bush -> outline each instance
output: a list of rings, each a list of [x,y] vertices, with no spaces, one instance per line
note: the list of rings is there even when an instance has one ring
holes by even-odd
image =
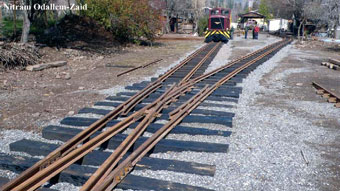
[[[200,36],[204,36],[204,33],[205,31],[208,27],[208,21],[209,17],[207,16],[203,16],[205,17],[201,17],[198,22],[198,32]]]
[[[12,19],[6,18],[4,20],[3,18],[2,25],[2,30],[1,32],[4,37],[9,38],[13,38],[14,26],[14,21]],[[16,23],[16,34],[19,35],[21,34],[22,26],[22,20],[17,20]]]
[[[149,0],[84,0],[88,5],[88,10],[84,13],[88,16],[95,19],[105,26],[109,30],[110,30],[116,39],[121,42],[136,41],[140,40],[141,38],[145,38],[149,40],[153,40],[157,31],[160,29],[160,15],[159,11],[152,8],[149,4]]]

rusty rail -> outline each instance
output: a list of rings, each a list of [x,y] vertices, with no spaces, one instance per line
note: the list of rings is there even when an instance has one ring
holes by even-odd
[[[193,69],[183,78],[179,84],[181,84],[188,81],[196,72],[206,61],[210,56],[218,47],[219,45],[220,47],[221,42],[220,42],[218,43],[217,43],[215,47],[211,50],[208,53]]]
[[[87,129],[83,131],[65,144],[50,154],[44,159],[35,164],[34,166],[27,170],[17,178],[4,186],[1,190],[17,190],[19,191],[34,190],[72,164],[105,142],[118,133],[124,130],[130,125],[141,118],[145,119],[144,124],[148,124],[150,119],[157,117],[157,113],[166,105],[175,100],[175,98],[190,90],[194,84],[222,70],[216,70],[193,80],[183,83],[179,87],[173,88],[165,93],[157,100],[129,116],[117,124],[98,135],[82,145],[78,147],[79,144],[83,142],[97,131],[103,128],[107,122],[113,119],[124,112],[130,111],[134,106],[161,86],[160,84],[199,53],[196,52],[189,57],[180,64],[172,69],[164,75],[141,91],[140,94],[137,94],[111,112],[103,118],[96,122]],[[180,113],[184,112],[188,114],[188,112],[180,109]],[[145,129],[145,125],[140,128]],[[204,47],[199,50],[203,51]],[[226,66],[230,67],[231,63]],[[217,84],[217,88],[221,85]],[[105,172],[106,176],[109,173]],[[249,57],[245,56],[244,59]],[[138,131],[136,134],[140,134]],[[114,173],[117,168],[113,171]],[[265,50],[265,48],[260,50]],[[111,167],[107,169],[112,169]]]
[[[207,48],[209,44],[207,44],[196,51],[190,55],[179,64],[171,69],[162,76],[157,80],[146,87],[135,95],[106,115],[78,134],[61,146],[31,167],[23,172],[19,176],[3,186],[1,189],[3,191],[8,191],[13,190],[17,186],[23,183],[32,176],[53,163],[60,158],[65,156],[73,150],[80,144],[84,142],[92,135],[99,130],[104,128],[107,123],[125,112],[127,113],[136,105],[142,100],[160,87],[162,82],[164,81],[175,72],[179,69],[185,65],[196,56]]]
[[[148,67],[149,66],[157,63],[163,60],[164,59],[159,59],[157,60],[156,60],[147,64],[133,68],[126,71],[122,72],[118,74],[117,73],[117,77],[119,77],[126,74],[139,69]]]
[[[97,171],[94,176],[92,176],[82,188],[81,190],[84,191],[88,191],[102,184],[104,177],[110,172],[111,172],[115,165],[119,162],[120,158],[117,158],[117,153],[121,152],[119,150],[113,153],[104,163]],[[137,127],[133,133],[131,134],[132,136],[127,137],[124,141],[118,148],[122,147],[127,149],[128,150],[134,142],[134,141],[138,139],[136,138],[137,134],[135,131],[144,131],[146,127],[141,128]],[[181,85],[185,87],[185,88],[189,87],[187,85],[192,83],[196,83],[200,81],[201,80],[193,80],[189,83],[185,83],[191,77],[193,72],[194,72],[198,69],[195,66],[189,74],[179,83],[179,87]],[[272,51],[270,51],[265,54],[259,57],[260,60],[262,58],[271,52]],[[167,98],[170,99],[174,99],[172,94]],[[165,107],[164,102],[159,102],[159,104],[163,104],[163,107]],[[131,144],[131,145],[127,145],[126,142],[130,142]],[[200,62],[204,63],[204,59]],[[255,62],[259,59],[254,59],[256,60],[253,62]],[[145,118],[145,120],[151,120],[146,118]],[[139,132],[140,135],[143,132]],[[141,123],[143,124],[143,120]],[[131,140],[135,140],[133,141],[131,142]],[[275,50],[275,47],[274,49],[271,50]],[[178,95],[177,93],[176,98]],[[213,52],[208,53],[209,54]],[[181,107],[178,108],[181,109]],[[207,75],[206,78],[208,77]]]
[[[93,191],[111,191],[117,184],[121,182],[124,177],[128,174],[141,159],[143,157],[162,139],[177,125],[188,115],[202,102],[209,96],[217,89],[222,85],[242,71],[277,49],[291,41],[286,42],[281,42],[278,46],[271,49],[267,52],[252,60],[248,62],[236,69],[209,88],[207,86],[204,88],[197,94],[182,105],[177,109],[170,113],[170,121],[166,124],[149,138],[139,147],[130,155],[123,161],[111,172],[105,172],[109,175],[106,177],[100,177],[101,181],[92,188]]]
[[[312,85],[316,88],[317,92],[317,94],[322,96],[323,98],[327,99],[329,103],[334,103],[335,105],[335,107],[340,108],[340,95],[338,95],[334,92],[333,91],[328,89],[320,84],[316,82],[313,82]]]

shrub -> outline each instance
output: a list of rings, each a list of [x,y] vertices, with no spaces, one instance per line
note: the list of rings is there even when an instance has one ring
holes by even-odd
[[[198,32],[200,36],[203,36],[205,31],[208,27],[208,18],[209,20],[208,16],[203,16],[205,17],[201,17],[198,22]]]
[[[160,29],[160,15],[159,11],[152,8],[149,4],[149,0],[84,0],[88,5],[88,10],[84,13],[88,16],[95,19],[105,26],[109,30],[110,30],[116,39],[121,42],[133,41],[137,41],[142,38],[145,38],[149,40],[153,40],[158,29]]]

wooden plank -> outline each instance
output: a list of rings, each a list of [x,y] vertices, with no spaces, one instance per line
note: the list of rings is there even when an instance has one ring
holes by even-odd
[[[206,103],[204,102],[200,104],[200,106],[205,107],[211,107],[228,108],[233,108],[233,106],[232,105],[218,104]],[[122,103],[112,102],[108,102],[102,101],[104,102],[98,102],[94,105],[97,106],[105,106],[116,107]],[[140,109],[146,106],[146,104],[139,104],[135,107],[138,108],[134,110]],[[180,106],[180,104],[178,103],[173,103],[172,106]]]
[[[28,66],[27,65],[26,70],[31,71],[39,71],[50,68],[57,67],[65,66],[68,63],[65,61],[55,61],[57,62],[52,62],[48,63],[40,64]]]
[[[328,100],[329,103],[336,103],[337,102],[337,98],[333,97],[330,97]]]
[[[177,152],[189,151],[198,152],[207,152],[222,153],[226,153],[228,150],[229,145],[225,144],[209,143],[204,142],[184,141],[165,139],[163,139],[155,146],[152,153],[159,153],[172,151]],[[127,136],[128,135],[119,134],[109,141],[108,146],[109,149],[115,149]],[[140,137],[136,142],[133,147],[133,150],[137,148],[143,143],[145,142],[147,138],[145,137]]]
[[[322,96],[322,97],[327,99],[330,98],[330,94],[328,93],[324,93]]]
[[[340,102],[339,102],[335,104],[335,107],[340,108]]]
[[[318,89],[317,92],[318,95],[323,95],[325,91],[322,89]]]
[[[207,143],[203,142],[183,141],[166,139],[162,139],[154,148],[153,153],[166,152],[170,151],[179,152],[185,151],[204,152],[227,153],[229,145],[227,144]],[[45,148],[46,144],[40,142],[36,142],[38,149],[35,147],[31,147],[28,145],[24,145],[29,143],[29,140],[24,140],[19,141],[11,144],[10,145],[11,150],[16,151],[25,152],[29,152],[33,155],[38,156],[42,155],[46,155],[50,152],[51,148]],[[123,134],[119,134],[110,139],[108,143],[103,145],[102,148],[115,149],[118,145],[122,143],[127,136]],[[140,137],[136,142],[131,150],[131,151],[141,145],[147,138],[145,137]],[[66,141],[67,137],[58,137],[57,136],[58,140],[64,139],[60,141]],[[56,147],[58,145],[51,145]]]
[[[85,126],[89,126],[98,120],[99,119],[93,118],[88,118],[72,117],[66,117],[68,118],[64,118],[60,123],[64,125],[79,126],[77,127]]]
[[[232,132],[230,131],[212,130],[204,128],[198,127],[190,127],[178,125],[170,132],[173,134],[181,134],[196,135],[217,136],[221,136],[228,137],[230,136]],[[59,126],[47,126],[49,127],[45,127],[42,131],[42,136],[46,139],[54,140],[58,140],[61,139],[57,137],[64,137],[64,139],[69,139],[76,134],[80,132],[80,130],[78,129]],[[161,125],[163,124],[150,124],[146,130],[147,132],[154,133],[163,126]],[[131,125],[129,129],[135,128],[138,124],[138,122]],[[116,122],[114,121],[113,120],[112,124]]]
[[[117,185],[117,188],[123,189],[144,190],[149,190],[166,191],[171,190],[176,191],[180,190],[201,191],[205,191],[209,190],[201,187],[198,187],[166,181],[142,177],[129,174],[121,183]],[[96,169],[92,167],[75,165],[71,165],[70,167],[60,174],[59,181],[62,182],[68,182],[73,184],[79,186],[83,185],[90,176],[94,173]]]
[[[145,157],[140,161],[139,161],[137,167],[136,165],[136,170],[165,170],[169,171],[185,173],[194,174],[205,176],[214,176],[216,169],[215,165],[210,165],[197,163],[174,160],[162,159]],[[12,156],[6,154],[0,153],[0,169],[7,170],[18,173],[22,172],[35,164],[39,160],[35,158]],[[109,157],[111,153],[109,152],[98,151],[96,150],[89,154],[90,155],[85,156],[81,163],[77,163],[77,164],[93,166],[100,166],[105,160],[105,159]],[[50,147],[49,144],[46,144],[46,147]]]
[[[187,123],[206,123],[219,124],[224,125],[228,127],[232,127],[232,116],[221,117],[211,116],[204,116],[192,115],[188,115],[190,116],[186,116],[182,121],[182,122]],[[60,123],[64,125],[67,125],[80,127],[85,126],[89,126],[99,119],[92,118],[72,117],[66,117],[68,118],[64,118]],[[109,126],[108,127],[113,125],[116,123],[110,123],[110,122],[105,126]]]
[[[218,111],[208,110],[198,109],[196,109],[192,111],[191,114],[202,115],[220,117],[234,117],[235,115],[234,113]],[[90,113],[93,114],[104,115],[108,114],[111,110],[100,109],[94,108],[84,108],[78,111],[79,114],[86,114]],[[177,108],[175,107],[170,107],[168,108],[163,110],[162,113],[162,119],[167,119],[168,117],[168,113]]]
[[[336,65],[340,66],[340,60],[334,59],[329,59],[329,62]]]
[[[229,116],[223,117],[207,116],[189,115],[190,116],[186,116],[182,121],[184,123],[206,123],[217,124],[224,125],[228,127],[232,127],[232,118],[234,118]]]
[[[3,177],[0,177],[0,188],[11,180],[8,179]],[[58,191],[58,190],[47,188],[41,188],[37,189],[37,191]]]
[[[219,111],[213,110],[197,109],[196,109],[192,111],[191,114],[202,115],[210,116],[221,117],[234,117],[235,115],[234,113],[228,112]],[[178,107],[169,107],[165,109],[163,109],[162,114],[167,114],[176,109]]]
[[[173,191],[182,190],[202,190],[204,191],[208,189],[188,185],[159,180],[137,176],[132,175],[128,175],[121,184],[117,186],[117,188],[126,189],[151,190],[153,189],[158,190],[175,190]],[[69,167],[62,172],[59,177],[58,182],[66,182],[74,185],[79,186],[83,185],[94,172],[95,172],[96,168],[87,166],[82,166],[75,164]],[[0,168],[7,170],[9,166],[12,169],[16,170],[13,172],[19,173],[23,172],[24,169],[30,167],[32,161],[38,159],[31,159],[24,157],[16,158],[12,156],[0,154],[0,160],[4,161],[4,157],[7,160],[3,163],[0,163]],[[4,178],[0,178],[0,185],[8,182],[9,180]],[[52,189],[46,188],[42,188],[37,191],[57,191]],[[26,162],[30,160],[30,162]],[[167,185],[171,185],[170,187]]]

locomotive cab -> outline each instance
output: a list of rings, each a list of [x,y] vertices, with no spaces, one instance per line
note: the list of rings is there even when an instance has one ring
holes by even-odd
[[[211,9],[209,14],[208,29],[205,33],[205,42],[207,42],[207,43],[212,41],[217,42],[221,41],[226,43],[229,41],[230,37],[231,14],[231,9],[221,8],[213,8],[215,9]]]

